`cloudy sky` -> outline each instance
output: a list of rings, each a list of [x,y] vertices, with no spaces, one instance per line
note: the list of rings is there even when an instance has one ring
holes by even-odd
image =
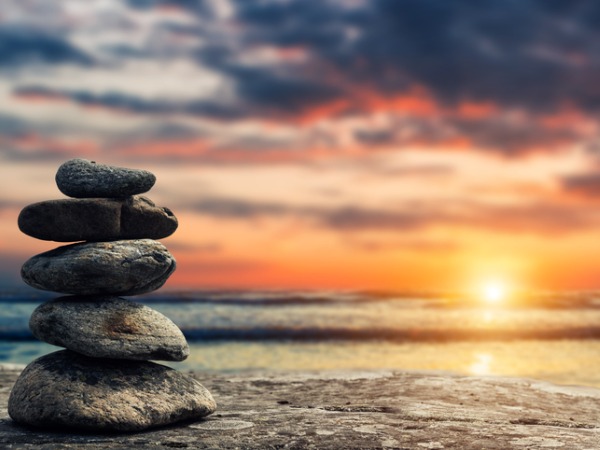
[[[19,286],[19,267],[30,256],[58,245],[21,235],[15,222],[20,209],[28,203],[62,197],[53,182],[57,167],[68,158],[81,157],[109,164],[150,169],[157,175],[157,184],[147,196],[177,213],[181,228],[164,242],[179,262],[168,287],[465,289],[486,279],[498,279],[530,289],[592,289],[600,286],[600,3],[590,0],[451,0],[164,0],[7,0],[0,2],[0,283]]]

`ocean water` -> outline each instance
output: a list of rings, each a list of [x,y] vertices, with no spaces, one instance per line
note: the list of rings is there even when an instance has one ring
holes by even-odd
[[[486,306],[476,300],[436,295],[401,295],[386,293],[292,292],[250,292],[206,291],[202,292],[170,292],[137,297],[133,300],[147,304],[171,318],[183,331],[191,347],[191,356],[185,362],[165,364],[178,369],[238,373],[265,370],[269,371],[351,369],[441,370],[470,375],[494,375],[527,377],[565,384],[600,386],[600,298],[592,293],[536,296],[501,306]],[[28,329],[28,318],[37,305],[57,295],[28,292],[6,292],[0,295],[0,363],[25,364],[35,358],[59,348],[35,340]]]

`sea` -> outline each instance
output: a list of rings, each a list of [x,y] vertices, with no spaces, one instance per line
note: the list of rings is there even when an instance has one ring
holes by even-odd
[[[404,293],[364,291],[245,291],[215,290],[179,292],[162,290],[158,293],[130,298],[162,312],[181,328],[190,345],[191,355],[183,362],[160,362],[176,369],[237,374],[262,372],[340,370],[381,370],[442,371],[466,375],[523,377],[570,385],[600,386],[600,293],[591,292],[567,293],[541,293],[491,306],[475,298],[454,294],[414,292]],[[24,365],[36,358],[60,348],[37,341],[28,330],[28,317],[39,304],[57,296],[49,293],[19,289],[0,291],[0,364]]]

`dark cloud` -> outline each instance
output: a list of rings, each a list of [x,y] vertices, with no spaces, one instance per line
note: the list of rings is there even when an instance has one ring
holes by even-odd
[[[226,273],[230,272],[234,273],[239,272],[245,272],[259,270],[263,270],[269,267],[269,264],[259,261],[237,258],[209,258],[202,260],[194,260],[186,262],[186,269],[192,271],[203,274],[208,273],[212,274],[219,273]]]
[[[223,245],[219,242],[211,242],[197,243],[183,242],[174,240],[170,240],[168,244],[169,250],[174,253],[181,252],[190,252],[196,254],[215,254],[223,252]]]
[[[335,230],[344,233],[352,233],[366,231],[388,231],[395,232],[420,230],[435,226],[476,228],[495,232],[558,235],[600,226],[600,213],[573,205],[545,202],[533,202],[511,205],[497,205],[464,201],[437,203],[403,203],[387,208],[368,208],[363,206],[349,205],[330,208],[310,206],[295,206],[274,202],[256,202],[239,199],[218,197],[206,197],[200,201],[191,205],[180,205],[180,209],[188,208],[202,214],[238,220],[248,220],[264,217],[290,217],[312,221],[315,225]]]
[[[320,220],[329,227],[343,231],[354,231],[374,229],[393,230],[407,230],[419,228],[426,226],[440,219],[439,214],[432,212],[424,214],[416,211],[402,210],[397,211],[391,210],[386,210],[370,209],[362,207],[348,206],[320,212]]]
[[[12,210],[16,208],[22,208],[24,207],[23,203],[16,200],[8,199],[4,198],[0,198],[0,211],[5,210]]]
[[[396,118],[388,127],[371,129],[359,128],[353,133],[357,142],[372,147],[400,147],[411,145],[445,146],[451,148],[453,141],[468,141],[468,148],[477,148],[509,155],[518,155],[532,151],[551,151],[561,147],[568,143],[585,141],[589,138],[567,123],[556,127],[546,127],[534,116],[521,115],[518,119],[508,114],[500,112],[482,117],[461,117],[457,115],[422,117],[408,117]]]
[[[276,1],[232,0],[233,17],[219,14],[214,2],[173,0],[128,0],[131,16],[150,9],[179,9],[190,15],[191,21],[159,20],[152,26],[148,40],[132,46],[128,43],[99,44],[98,53],[111,53],[114,65],[141,58],[168,62],[168,58],[192,60],[222,76],[234,95],[195,99],[192,91],[187,101],[142,98],[124,91],[100,92],[83,89],[57,89],[41,85],[19,86],[16,94],[60,97],[84,106],[97,106],[140,114],[163,116],[178,114],[230,121],[246,118],[261,118],[276,121],[290,121],[311,117],[367,116],[380,109],[400,118],[389,128],[359,127],[354,133],[355,142],[365,147],[444,144],[453,139],[463,139],[470,147],[516,155],[536,149],[550,150],[583,140],[578,130],[568,124],[550,129],[534,121],[539,116],[559,111],[567,105],[597,119],[600,112],[600,26],[600,3],[587,0],[568,2],[556,0],[491,1],[385,0],[346,2],[339,0],[309,2],[302,0]],[[49,63],[93,64],[94,60],[62,35],[44,33],[29,27],[0,29],[0,62],[8,67],[36,60]],[[496,109],[490,114],[461,116],[453,113],[465,103],[490,104]],[[420,95],[431,105],[418,113],[402,103],[394,105],[394,98]],[[502,114],[508,111],[523,111],[525,119],[515,120]],[[269,58],[254,57],[254,51],[266,48],[273,52]]]
[[[597,228],[600,224],[600,214],[592,210],[576,205],[563,204],[550,202],[529,202],[521,205],[473,205],[473,210],[463,218],[466,225],[509,233],[521,233],[557,235],[577,232],[584,229]]]
[[[562,146],[567,143],[571,143],[586,139],[568,124],[554,128],[544,127],[533,117],[522,117],[517,120],[511,117],[500,114],[496,114],[485,118],[477,119],[452,118],[445,123],[452,128],[456,137],[462,136],[466,137],[472,142],[474,147],[497,151],[509,155],[516,155],[530,151],[551,151]]]
[[[461,246],[454,241],[448,240],[405,239],[397,240],[389,239],[381,240],[363,240],[350,237],[349,239],[345,240],[347,244],[360,249],[364,251],[371,252],[389,251],[391,249],[418,252],[452,252],[460,250]]]
[[[223,104],[211,101],[194,100],[181,102],[177,102],[160,99],[149,99],[140,97],[122,92],[111,91],[102,93],[94,93],[83,90],[73,90],[55,89],[37,85],[17,87],[14,91],[15,96],[47,98],[48,99],[67,100],[83,106],[99,107],[140,114],[162,115],[177,114],[186,114],[221,119],[235,119],[248,115],[237,106]]]
[[[312,106],[331,101],[343,95],[343,91],[334,85],[328,85],[317,80],[304,79],[290,75],[284,76],[274,74],[270,70],[238,67],[230,67],[226,72],[229,76],[234,76],[237,82],[237,92],[243,99],[251,104],[259,114],[261,109],[268,114],[275,112],[281,114],[296,115],[310,109]]]
[[[17,162],[32,161],[45,161],[52,162],[59,161],[71,158],[80,157],[82,153],[80,149],[73,147],[71,149],[59,148],[54,148],[50,145],[39,144],[33,147],[30,147],[25,150],[15,147],[10,144],[3,144],[2,152],[0,159],[1,160]],[[0,144],[2,144],[1,138],[0,140]]]
[[[527,0],[521,2],[412,0],[375,0],[348,6],[342,1],[306,2],[301,0],[253,2],[238,0],[235,4],[236,33],[227,39],[210,37],[196,56],[202,64],[220,72],[234,81],[244,110],[265,116],[302,115],[313,108],[336,101],[346,102],[346,108],[337,114],[369,112],[369,107],[364,104],[366,94],[379,96],[383,99],[406,93],[416,86],[422,87],[440,108],[458,107],[462,102],[487,102],[500,108],[521,109],[534,116],[560,110],[567,103],[590,114],[600,114],[600,93],[596,81],[600,75],[600,28],[595,26],[600,16],[600,4],[592,1],[563,2]],[[526,121],[505,120],[501,117],[447,119],[434,127],[437,133],[450,126],[476,146],[517,154],[556,138],[555,145],[576,141],[579,137],[574,131],[549,132]],[[262,44],[284,50],[298,48],[305,52],[306,58],[302,63],[281,61],[276,64],[249,64],[243,59],[246,52]],[[384,130],[358,130],[354,137],[363,144],[378,145],[388,141],[397,141],[397,134]]]
[[[0,113],[0,138],[3,136],[17,136],[25,134],[31,131],[32,127],[25,121],[16,117],[9,115]]]
[[[68,42],[67,40],[61,37],[48,34],[44,34],[37,30],[25,27],[21,28],[11,27],[12,28],[0,27],[0,65],[5,68],[17,66],[30,63],[42,63],[51,64],[68,63],[87,66],[93,64],[93,59],[88,55]]]
[[[215,216],[220,217],[241,218],[245,219],[267,215],[281,215],[293,212],[293,209],[286,205],[278,203],[258,202],[249,202],[232,198],[212,197],[204,197],[204,198],[190,206],[196,211]]]
[[[580,174],[567,176],[561,179],[562,188],[567,192],[568,192],[594,199],[600,199],[600,173],[594,172],[590,173]]]
[[[396,133],[395,130],[389,129],[382,129],[374,130],[360,129],[355,131],[354,135],[357,141],[367,144],[388,144],[394,142],[396,137]]]
[[[123,145],[129,145],[133,143],[154,142],[164,140],[168,141],[173,140],[184,140],[200,138],[206,136],[207,132],[200,128],[187,126],[171,121],[162,122],[146,126],[142,126],[133,130],[121,134],[110,142],[112,147],[120,147]]]
[[[213,10],[209,1],[203,0],[127,0],[126,3],[131,7],[135,9],[144,10],[173,7],[190,10],[197,14],[206,15],[212,14]]]
[[[452,104],[465,99],[487,101],[513,107],[517,106],[539,111],[557,108],[567,97],[583,107],[587,106],[590,94],[598,93],[588,76],[598,73],[597,65],[598,54],[595,42],[599,36],[597,28],[590,27],[583,19],[584,15],[600,12],[600,5],[595,2],[573,2],[573,6],[558,12],[543,1],[526,0],[519,2],[471,1],[441,2],[437,0],[381,0],[369,2],[361,32],[350,53],[364,61],[359,70],[351,71],[350,76],[374,81],[381,90],[395,90],[407,83],[415,83],[426,86],[443,103]],[[327,56],[336,58],[336,52],[328,51]]]
[[[102,51],[122,59],[125,60],[148,59],[153,58],[153,53],[147,50],[136,47],[130,45],[122,44],[118,44],[116,45],[105,45],[101,47]]]
[[[400,230],[425,228],[431,226],[466,227],[497,232],[554,235],[575,232],[600,225],[600,214],[579,207],[545,202],[529,202],[524,204],[506,205],[495,205],[479,203],[470,203],[465,201],[452,204],[427,204],[419,208],[405,207],[397,211],[382,211],[359,208],[354,208],[347,212],[333,211],[325,216],[325,222],[335,228],[349,230],[374,229]]]

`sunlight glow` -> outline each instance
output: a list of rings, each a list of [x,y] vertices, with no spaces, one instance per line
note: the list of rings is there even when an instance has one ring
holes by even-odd
[[[476,361],[471,364],[467,371],[471,374],[480,376],[489,375],[492,373],[491,367],[491,363],[493,362],[493,356],[488,353],[479,353],[475,355]]]
[[[488,303],[493,304],[498,303],[502,301],[506,298],[506,286],[500,282],[495,281],[486,283],[483,287],[483,299]]]

